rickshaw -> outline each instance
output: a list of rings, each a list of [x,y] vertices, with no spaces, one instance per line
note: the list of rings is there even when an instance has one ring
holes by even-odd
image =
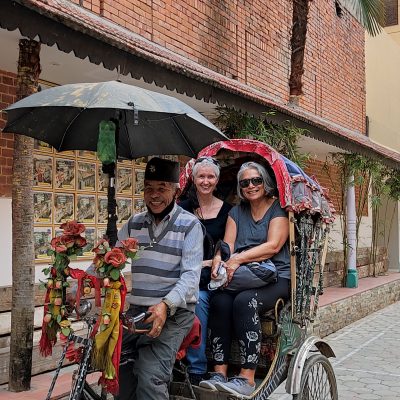
[[[204,389],[190,384],[187,372],[181,360],[177,362],[173,379],[170,389],[170,400],[196,399],[201,400],[229,400],[247,398],[255,400],[266,400],[280,384],[286,380],[286,392],[296,400],[338,400],[336,379],[329,358],[336,356],[328,343],[313,334],[313,324],[317,315],[319,297],[323,292],[323,274],[328,242],[329,225],[334,221],[334,209],[327,196],[325,189],[320,186],[316,179],[310,177],[299,167],[266,144],[251,139],[232,139],[234,140],[217,142],[201,150],[197,157],[210,156],[216,158],[221,166],[221,174],[217,189],[219,197],[233,204],[238,202],[236,191],[236,175],[241,165],[247,161],[255,161],[265,166],[276,184],[280,205],[288,211],[289,219],[289,236],[291,261],[291,298],[286,302],[280,299],[275,303],[275,308],[260,316],[263,334],[261,355],[257,370],[257,387],[251,396],[245,397]],[[90,371],[90,358],[94,337],[90,335],[97,321],[93,320],[88,323],[88,333],[85,339],[81,339],[73,334],[69,335],[55,375],[46,399],[51,399],[51,394],[68,348],[71,342],[84,344],[80,357],[76,359],[78,367],[69,398],[73,400],[102,400],[106,398],[105,391],[98,395],[86,381],[86,376]],[[195,160],[191,159],[186,165],[181,174],[181,186],[184,195],[189,191],[192,183],[190,177]],[[82,271],[70,269],[70,276],[78,277],[85,282],[92,280],[92,287],[99,287],[96,277],[88,275]],[[233,365],[239,365],[239,353],[237,344],[232,344]],[[143,316],[139,316],[133,323],[143,320]]]
[[[265,166],[270,174],[275,179],[281,206],[288,211],[290,228],[289,233],[291,264],[291,299],[285,303],[281,298],[277,301],[274,309],[261,316],[263,337],[262,342],[262,355],[257,369],[258,385],[250,397],[235,396],[231,394],[207,390],[200,387],[193,387],[193,392],[187,389],[187,384],[173,383],[171,392],[174,399],[193,398],[193,394],[199,400],[221,400],[247,398],[255,400],[267,399],[280,384],[286,380],[286,392],[292,395],[293,399],[312,400],[326,399],[337,400],[338,396],[336,380],[329,358],[336,356],[328,343],[313,334],[313,323],[316,319],[319,297],[323,292],[323,276],[328,240],[329,227],[334,219],[334,209],[327,196],[326,190],[320,186],[316,179],[310,177],[299,167],[266,144],[254,140],[242,139],[235,139],[228,141],[214,143],[201,151],[197,157],[211,156],[217,159],[221,167],[221,173],[216,195],[232,204],[237,203],[236,188],[236,175],[243,162],[254,161]],[[188,192],[192,184],[190,177],[195,160],[190,160],[181,175],[181,185],[184,194]],[[239,354],[234,343],[232,351],[233,357],[232,364],[239,363]]]

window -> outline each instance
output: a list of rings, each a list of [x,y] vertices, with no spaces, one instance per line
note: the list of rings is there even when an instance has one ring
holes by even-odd
[[[385,14],[385,27],[390,26],[398,25],[398,0],[384,0]]]

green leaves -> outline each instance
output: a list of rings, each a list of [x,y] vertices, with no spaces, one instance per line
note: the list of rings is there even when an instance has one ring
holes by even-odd
[[[375,36],[380,33],[382,27],[385,23],[385,13],[384,4],[383,0],[346,0],[344,3],[348,9],[352,12],[364,28],[371,36]]]
[[[114,268],[112,269],[111,269],[109,274],[111,278],[115,281],[117,281],[119,279],[120,275],[120,271],[118,269]]]
[[[69,328],[62,328],[61,331],[64,336],[68,337],[71,332],[71,329]]]

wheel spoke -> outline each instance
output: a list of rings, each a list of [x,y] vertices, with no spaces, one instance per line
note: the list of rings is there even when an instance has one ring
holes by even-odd
[[[332,391],[329,379],[325,367],[322,363],[318,362],[314,364],[309,372],[307,381],[302,399],[303,400],[329,400],[333,399],[332,395]]]

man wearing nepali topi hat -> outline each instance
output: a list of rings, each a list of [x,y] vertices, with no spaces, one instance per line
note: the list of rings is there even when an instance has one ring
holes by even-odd
[[[148,210],[131,217],[118,233],[119,241],[132,237],[138,238],[141,250],[138,258],[132,261],[132,290],[128,300],[130,307],[127,314],[134,315],[147,310],[152,314],[145,322],[150,324],[150,332],[146,335],[124,334],[122,348],[120,372],[120,393],[117,399],[125,400],[165,400],[169,398],[167,386],[171,376],[176,354],[184,338],[191,329],[194,319],[194,311],[198,296],[198,287],[203,255],[203,230],[197,218],[176,204],[176,199],[180,193],[179,184],[179,163],[155,157],[147,163],[144,179],[144,199]]]

